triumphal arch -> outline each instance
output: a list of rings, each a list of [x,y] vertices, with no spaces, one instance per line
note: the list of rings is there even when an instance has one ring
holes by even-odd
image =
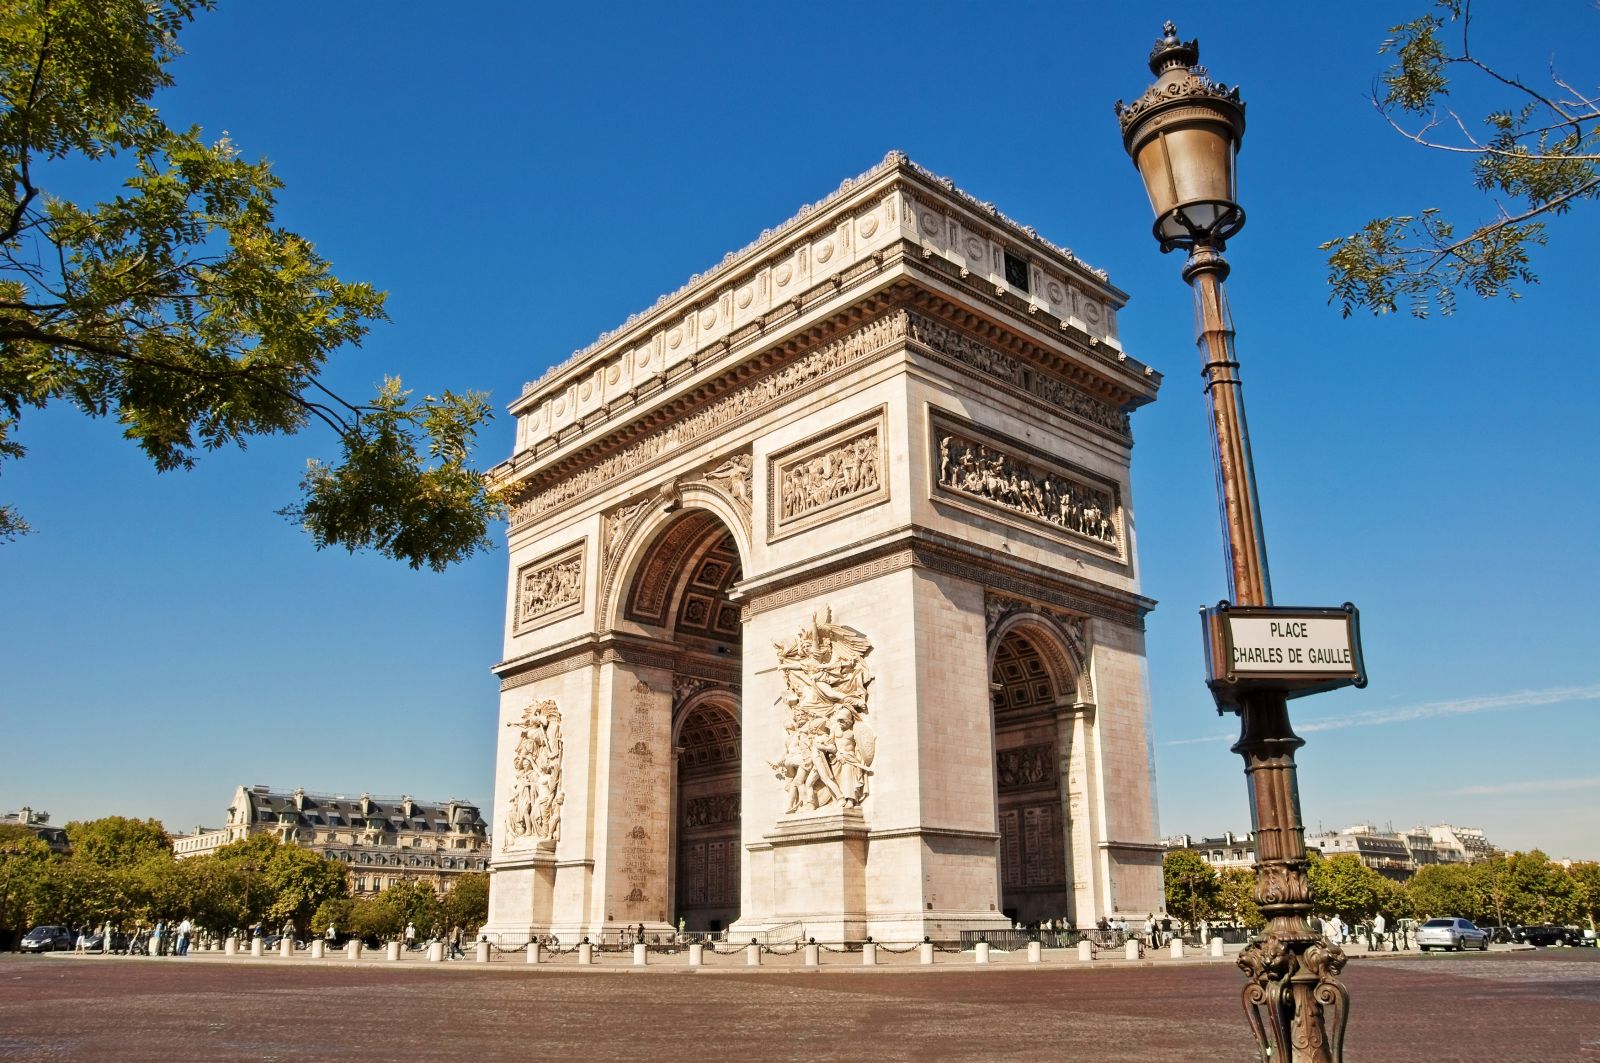
[[[1161,908],[1143,627],[1130,488],[1130,412],[1155,398],[1160,376],[1121,351],[1115,321],[1124,298],[1103,273],[896,153],[533,382],[515,403],[516,453],[495,472],[513,500],[493,836],[490,933],[506,941],[553,933],[567,942],[628,926],[815,936],[819,941],[953,939],[960,931],[1064,917],[1078,925]]]

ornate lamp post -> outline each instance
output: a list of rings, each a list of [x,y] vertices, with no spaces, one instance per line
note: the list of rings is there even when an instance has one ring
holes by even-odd
[[[1323,667],[1324,646],[1283,618],[1293,611],[1274,609],[1230,314],[1222,285],[1230,270],[1222,251],[1246,220],[1236,198],[1234,159],[1246,125],[1239,91],[1213,83],[1199,63],[1198,41],[1181,42],[1170,20],[1148,59],[1156,80],[1132,105],[1116,104],[1126,149],[1138,169],[1155,212],[1154,233],[1164,253],[1180,247],[1189,253],[1182,273],[1194,295],[1232,602],[1206,612],[1211,683],[1220,708],[1238,711],[1242,737],[1232,748],[1245,760],[1260,864],[1255,898],[1267,920],[1264,936],[1243,950],[1238,962],[1249,978],[1242,998],[1263,1062],[1340,1063],[1349,994],[1335,976],[1346,961],[1342,951],[1312,930],[1307,920],[1311,907],[1294,754],[1304,741],[1290,729],[1288,696],[1364,681],[1350,607],[1349,641],[1336,653],[1354,675]],[[1286,632],[1294,638],[1246,646],[1250,623],[1271,624],[1271,640]],[[1296,612],[1310,623],[1337,625],[1339,609]],[[1275,652],[1289,664],[1272,671]]]

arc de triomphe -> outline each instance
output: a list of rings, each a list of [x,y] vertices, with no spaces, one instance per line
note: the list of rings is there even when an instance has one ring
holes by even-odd
[[[1160,376],[1121,352],[1114,321],[1124,299],[1102,273],[896,153],[530,384],[515,403],[516,451],[496,472],[514,497],[494,814],[489,934],[506,941],[553,933],[567,942],[628,926],[811,935],[821,940],[911,940],[1066,916],[1080,927],[1119,913],[1140,917],[1161,907],[1143,631],[1129,481],[1131,411],[1155,398]]]

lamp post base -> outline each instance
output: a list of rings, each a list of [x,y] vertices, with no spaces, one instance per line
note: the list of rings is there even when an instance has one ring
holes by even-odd
[[[1349,1012],[1349,993],[1335,977],[1347,962],[1343,951],[1325,938],[1289,941],[1270,935],[1249,945],[1237,959],[1248,980],[1242,994],[1244,1009],[1256,1040],[1261,1063],[1289,1060],[1293,1063],[1342,1063],[1343,1038]]]

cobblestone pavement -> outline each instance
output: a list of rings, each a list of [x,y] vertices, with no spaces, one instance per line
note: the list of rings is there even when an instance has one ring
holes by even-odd
[[[677,964],[636,971],[620,963],[588,969],[506,963],[395,964],[292,960],[0,957],[0,1059],[8,1061],[116,1060],[122,1063],[342,1061],[679,1060],[1069,1060],[1250,1061],[1255,1057],[1237,999],[1242,977],[1228,963],[975,965],[969,956],[941,956],[936,968],[784,967],[746,970],[729,963],[695,972]],[[1345,1056],[1353,1063],[1448,1063],[1454,1061],[1600,1063],[1600,949],[1356,959],[1344,971],[1355,1005]]]

